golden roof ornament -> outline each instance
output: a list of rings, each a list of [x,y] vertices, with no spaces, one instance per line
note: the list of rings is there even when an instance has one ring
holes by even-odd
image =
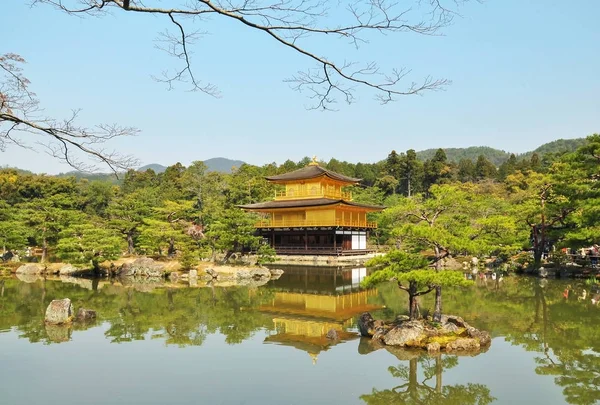
[[[317,161],[317,157],[318,156],[314,155],[311,162],[307,165],[312,166],[317,166],[319,165]]]

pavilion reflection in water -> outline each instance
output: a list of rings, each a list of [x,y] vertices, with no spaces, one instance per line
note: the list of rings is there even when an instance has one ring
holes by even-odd
[[[370,303],[377,294],[377,289],[362,289],[359,284],[367,274],[367,268],[311,267],[298,267],[288,266],[281,278],[270,283],[270,288],[275,290],[274,297],[270,303],[263,304],[258,310],[273,316],[274,332],[265,339],[265,343],[279,344],[293,347],[308,352],[315,364],[319,353],[337,344],[360,337],[357,332],[346,331],[354,325],[354,318],[363,312],[381,308]],[[335,330],[338,336],[337,340],[328,339],[326,335],[331,330]]]

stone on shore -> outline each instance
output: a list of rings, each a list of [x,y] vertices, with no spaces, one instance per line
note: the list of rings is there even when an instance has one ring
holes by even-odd
[[[17,269],[16,274],[38,275],[45,271],[45,266],[35,263],[28,263],[21,266]]]
[[[57,325],[62,324],[66,324],[72,322],[74,313],[73,306],[70,299],[66,298],[59,300],[53,300],[47,308],[45,315],[45,322],[49,324]]]
[[[118,271],[118,275],[122,277],[138,276],[139,277],[163,277],[165,273],[165,264],[157,262],[150,258],[137,258],[134,262],[130,263],[124,263]]]
[[[255,268],[249,271],[252,278],[256,279],[265,278],[270,279],[271,277],[271,273],[269,269],[260,267],[261,268]]]
[[[270,269],[271,279],[274,280],[275,280],[281,277],[281,276],[284,272],[283,270],[279,269]]]
[[[213,279],[217,279],[219,275],[216,271],[211,268],[206,268],[208,269],[205,269],[206,274],[210,276]]]
[[[72,275],[70,276],[77,275],[83,273],[84,273],[88,270],[83,270],[77,268],[71,264],[67,264],[59,268],[58,273],[60,275]]]

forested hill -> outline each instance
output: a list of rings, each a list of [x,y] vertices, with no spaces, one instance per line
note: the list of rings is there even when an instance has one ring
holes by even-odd
[[[489,147],[483,146],[477,146],[479,147],[457,148],[443,148],[446,154],[448,161],[457,163],[461,160],[466,159],[476,161],[480,155],[482,155],[496,166],[498,166],[510,158],[510,152],[507,152]],[[433,148],[417,152],[417,158],[422,161],[429,160],[435,155],[437,148]]]
[[[446,154],[448,161],[456,163],[463,159],[476,161],[481,154],[496,166],[498,166],[507,161],[511,154],[511,152],[496,149],[484,146],[477,147],[457,148],[443,148]],[[540,155],[561,153],[574,151],[585,143],[585,138],[578,138],[574,139],[560,139],[544,144],[532,151],[522,154],[515,154],[518,159],[529,159],[534,152]],[[417,152],[417,157],[422,161],[431,159],[435,154],[438,148],[433,148]]]
[[[532,151],[519,156],[519,157],[528,158],[534,153],[536,153],[539,155],[543,155],[551,153],[556,154],[556,153],[561,154],[567,152],[572,152],[582,146],[586,143],[586,138],[577,138],[575,139],[560,139],[545,144]]]

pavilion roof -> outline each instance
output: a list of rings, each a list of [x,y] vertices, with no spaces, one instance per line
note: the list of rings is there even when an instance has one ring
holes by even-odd
[[[349,177],[326,169],[314,164],[310,164],[297,170],[279,175],[271,176],[267,176],[266,179],[273,182],[283,182],[316,178],[322,176],[326,176],[330,178],[341,182],[354,184],[359,183],[362,179]]]
[[[243,205],[238,205],[239,208],[250,210],[271,209],[297,208],[308,207],[313,207],[333,205],[339,204],[379,211],[386,208],[383,206],[363,204],[338,199],[320,198],[315,199],[284,200],[279,200]]]

